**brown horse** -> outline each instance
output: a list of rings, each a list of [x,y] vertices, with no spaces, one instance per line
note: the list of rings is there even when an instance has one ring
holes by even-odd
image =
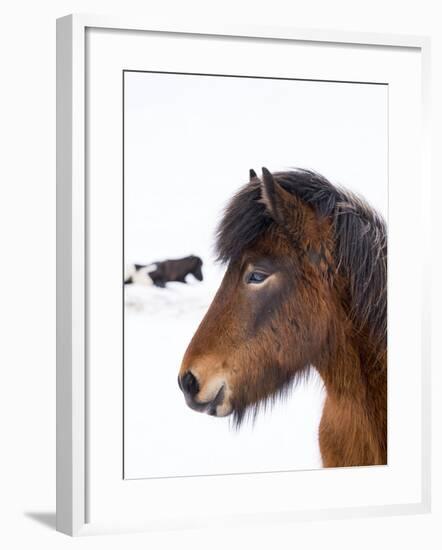
[[[264,168],[261,180],[252,170],[250,182],[235,195],[226,210],[218,231],[217,246],[220,260],[228,264],[220,288],[185,353],[178,380],[188,405],[196,410],[216,416],[232,415],[237,424],[285,392],[314,366],[324,382],[326,398],[319,430],[319,441],[323,465],[328,467],[387,464],[387,310],[386,282],[387,276],[387,240],[385,223],[379,215],[358,196],[334,186],[322,176],[310,171],[297,170],[272,174]]]

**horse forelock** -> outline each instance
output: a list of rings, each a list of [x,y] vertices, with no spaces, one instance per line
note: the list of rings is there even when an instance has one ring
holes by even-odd
[[[276,181],[287,191],[299,197],[302,201],[311,206],[320,217],[327,217],[332,221],[334,237],[334,262],[337,270],[347,282],[349,314],[357,330],[366,331],[382,345],[386,345],[387,317],[387,228],[382,216],[363,199],[354,193],[334,185],[318,173],[307,170],[297,169],[292,171],[273,173]],[[225,210],[224,215],[218,228],[216,246],[218,259],[222,262],[227,263],[238,258],[274,223],[261,200],[260,180],[253,180],[242,188],[232,199]]]

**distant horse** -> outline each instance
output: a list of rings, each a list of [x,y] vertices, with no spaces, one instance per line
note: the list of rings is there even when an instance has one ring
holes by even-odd
[[[261,180],[251,171],[251,181],[235,195],[226,210],[217,234],[218,258],[228,266],[220,288],[185,353],[178,379],[188,405],[193,409],[216,416],[232,415],[238,426],[247,415],[254,417],[259,409],[288,391],[292,385],[307,375],[314,365],[324,382],[326,397],[319,429],[319,443],[324,467],[387,464],[387,230],[382,217],[363,200],[350,192],[336,187],[319,174],[305,170],[271,173],[264,168]]]
[[[191,274],[199,281],[203,281],[202,267],[203,263],[201,258],[192,255],[183,258],[170,260],[161,261],[146,265],[134,264],[125,277],[125,284],[134,284],[153,285],[164,288],[167,282],[179,282],[186,283],[186,279],[187,275]]]

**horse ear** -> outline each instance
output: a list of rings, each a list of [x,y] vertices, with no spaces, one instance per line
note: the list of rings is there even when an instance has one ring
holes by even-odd
[[[266,207],[268,212],[274,220],[280,224],[284,224],[287,219],[287,215],[293,216],[293,208],[298,201],[292,194],[283,189],[281,185],[277,182],[267,168],[263,167],[262,169],[261,196],[261,201]]]
[[[255,169],[250,169],[249,172],[249,179],[251,180],[257,178],[257,175],[255,171],[253,170]]]
[[[262,170],[263,177],[261,183],[261,201],[266,207],[268,213],[273,219],[276,222],[283,227],[293,240],[302,240],[303,233],[311,228],[314,223],[315,217],[311,208],[307,205],[297,196],[287,191],[279,184],[268,170],[263,167]]]

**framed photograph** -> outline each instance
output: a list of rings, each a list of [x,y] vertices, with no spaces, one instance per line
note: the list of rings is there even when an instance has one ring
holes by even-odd
[[[428,303],[425,270],[429,204],[427,91],[429,44],[427,38],[273,28],[196,28],[76,15],[57,20],[57,270],[57,529],[70,535],[325,518],[424,513],[430,509]]]

